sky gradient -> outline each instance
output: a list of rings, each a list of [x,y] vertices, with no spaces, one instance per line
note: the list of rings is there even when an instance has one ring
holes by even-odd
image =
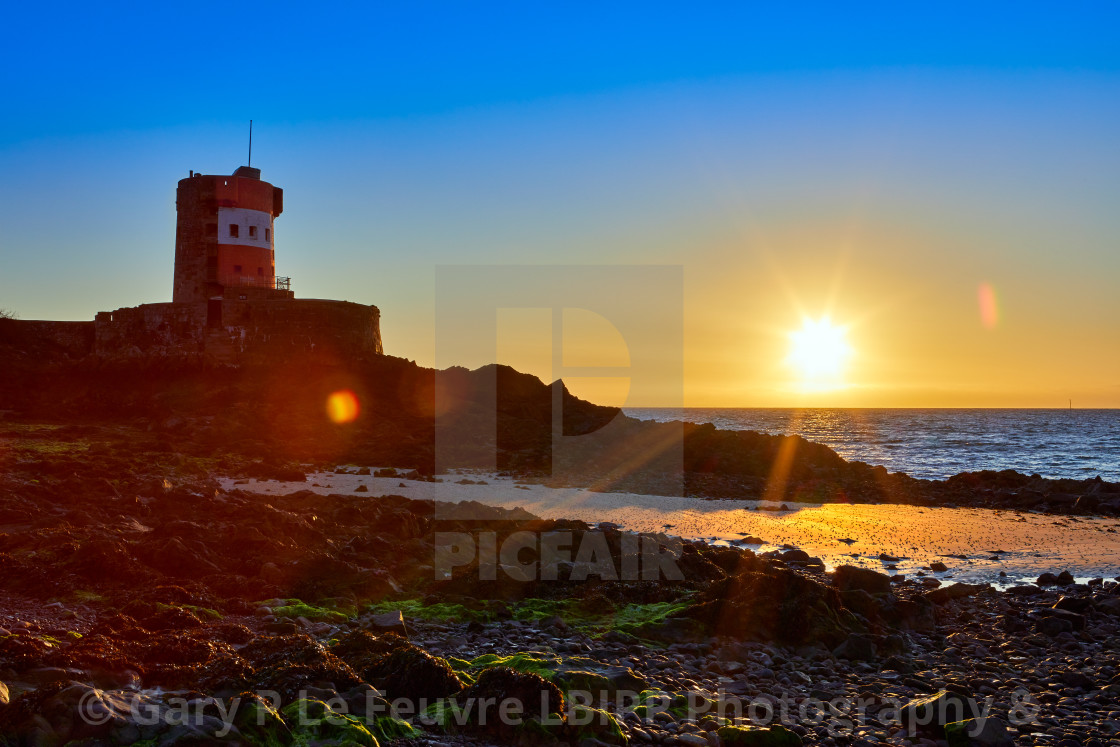
[[[90,319],[97,311],[171,299],[176,182],[191,170],[226,174],[245,162],[247,121],[254,118],[253,165],[285,192],[285,212],[276,222],[277,272],[292,277],[297,296],[346,299],[380,306],[385,352],[433,364],[436,268],[448,265],[671,265],[683,268],[684,404],[692,406],[1067,406],[1120,407],[1120,48],[1115,42],[1117,5],[965,4],[675,8],[668,5],[451,5],[404,3],[361,6],[193,5],[189,11],[113,5],[10,9],[11,28],[25,29],[0,50],[0,305],[26,319]],[[806,392],[787,362],[791,331],[824,314],[845,328],[852,351],[841,388]],[[504,360],[548,379],[548,362],[535,357],[530,315],[498,348]],[[620,360],[617,338],[593,333],[572,342],[613,366]],[[616,381],[601,390],[585,381],[576,393],[621,401]],[[677,404],[668,394],[631,405]],[[619,295],[642,299],[642,287],[619,287]]]

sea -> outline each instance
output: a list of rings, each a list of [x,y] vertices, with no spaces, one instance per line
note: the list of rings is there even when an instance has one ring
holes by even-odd
[[[1011,469],[1050,478],[1100,478],[1120,483],[1120,409],[850,409],[716,408],[625,408],[625,414],[643,420],[709,423],[726,430],[752,430],[772,434],[796,434],[830,447],[846,460],[857,460],[920,478],[942,479],[967,471]]]

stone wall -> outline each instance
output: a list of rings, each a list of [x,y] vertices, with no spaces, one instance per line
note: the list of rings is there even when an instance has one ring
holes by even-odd
[[[199,356],[204,354],[207,308],[206,304],[168,303],[156,303],[98,313],[95,318],[95,353],[102,358],[124,358],[192,355]]]
[[[308,355],[347,359],[366,358],[383,353],[379,327],[378,307],[333,300],[249,298],[245,300],[214,300],[204,303],[172,303],[150,304],[98,314],[94,324],[96,328],[95,354],[100,358],[189,357],[208,362],[233,364],[255,362],[297,355]]]
[[[6,319],[0,319],[0,343],[16,345],[26,350],[41,350],[45,353],[61,353],[68,357],[81,358],[93,351],[95,331],[93,321],[53,321]]]

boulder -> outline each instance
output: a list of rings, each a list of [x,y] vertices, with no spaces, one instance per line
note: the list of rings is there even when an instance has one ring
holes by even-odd
[[[1037,611],[1037,614],[1042,617],[1058,618],[1069,622],[1073,630],[1078,631],[1084,630],[1086,626],[1086,620],[1083,615],[1063,609],[1043,609]]]
[[[522,672],[502,665],[484,669],[474,684],[460,693],[454,700],[463,704],[464,711],[470,703],[514,704],[519,705],[524,722],[520,725],[503,723],[497,712],[481,713],[475,707],[470,717],[473,724],[491,733],[503,736],[508,741],[515,732],[527,730],[521,727],[532,728],[529,722],[555,714],[565,713],[565,699],[561,689],[536,673]]]
[[[354,631],[339,637],[338,643],[331,648],[331,652],[361,675],[362,679],[383,692],[388,699],[405,698],[418,702],[422,699],[432,702],[459,692],[463,685],[445,660],[416,647],[400,636],[392,633],[377,636],[365,631]]]
[[[854,661],[866,661],[873,660],[877,654],[874,643],[869,636],[852,633],[846,640],[833,650],[833,655],[839,658],[845,658]]]
[[[952,723],[945,725],[945,734],[949,747],[1014,747],[1015,742],[1005,723],[997,717],[980,717]]]
[[[283,708],[282,713],[287,722],[293,724],[292,744],[341,744],[365,747],[378,747],[379,742],[359,719],[335,709],[330,705],[317,700],[300,699]]]
[[[981,715],[974,698],[955,691],[943,690],[935,694],[914,700],[902,710],[900,715],[902,724],[906,728],[933,734],[940,737],[944,735],[945,725],[952,723],[977,718]]]
[[[951,600],[971,596],[982,591],[987,590],[991,588],[989,584],[977,584],[958,583],[938,588],[928,592],[924,595],[926,599],[935,604],[944,604]]]
[[[1052,607],[1056,609],[1069,611],[1075,613],[1082,614],[1088,610],[1092,600],[1088,597],[1074,597],[1062,595]]]
[[[1107,597],[1094,599],[1093,606],[1095,610],[1114,616],[1120,616],[1120,597],[1116,596]]]
[[[946,564],[939,561],[931,562],[929,567],[931,571],[938,572],[943,572],[949,570]]]
[[[1072,625],[1067,621],[1054,617],[1044,617],[1037,620],[1036,627],[1039,632],[1050,637],[1054,637],[1063,633],[1072,632]]]
[[[872,570],[849,565],[842,565],[833,573],[832,585],[841,591],[861,590],[873,594],[891,592],[890,577]]]
[[[391,632],[399,634],[403,637],[407,637],[407,631],[402,612],[398,610],[392,612],[377,614],[371,616],[367,625],[367,629],[375,633],[382,633]]]
[[[767,728],[748,728],[733,726],[725,726],[720,728],[717,733],[721,744],[725,747],[801,747],[804,743],[799,735],[783,726],[779,725],[773,725]]]

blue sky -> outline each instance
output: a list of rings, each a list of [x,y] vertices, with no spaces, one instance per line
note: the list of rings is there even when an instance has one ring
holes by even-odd
[[[98,310],[169,299],[173,256],[175,182],[189,172],[228,173],[245,161],[247,120],[255,119],[253,162],[286,193],[286,212],[277,222],[277,272],[292,276],[297,295],[341,298],[380,305],[387,351],[430,363],[434,267],[450,263],[668,263],[685,267],[686,397],[693,404],[794,404],[781,382],[782,331],[827,308],[851,321],[860,356],[850,389],[821,404],[1044,404],[1072,391],[1081,401],[1120,406],[1120,318],[1116,196],[1120,185],[1120,45],[1114,43],[1120,5],[1015,3],[731,5],[387,4],[310,6],[279,4],[13,6],[7,10],[8,39],[0,51],[0,305],[26,318],[89,319]],[[980,282],[993,284],[1005,312],[998,330],[980,329],[971,305]],[[1026,347],[1059,336],[1072,352],[1067,366],[1032,367]]]

